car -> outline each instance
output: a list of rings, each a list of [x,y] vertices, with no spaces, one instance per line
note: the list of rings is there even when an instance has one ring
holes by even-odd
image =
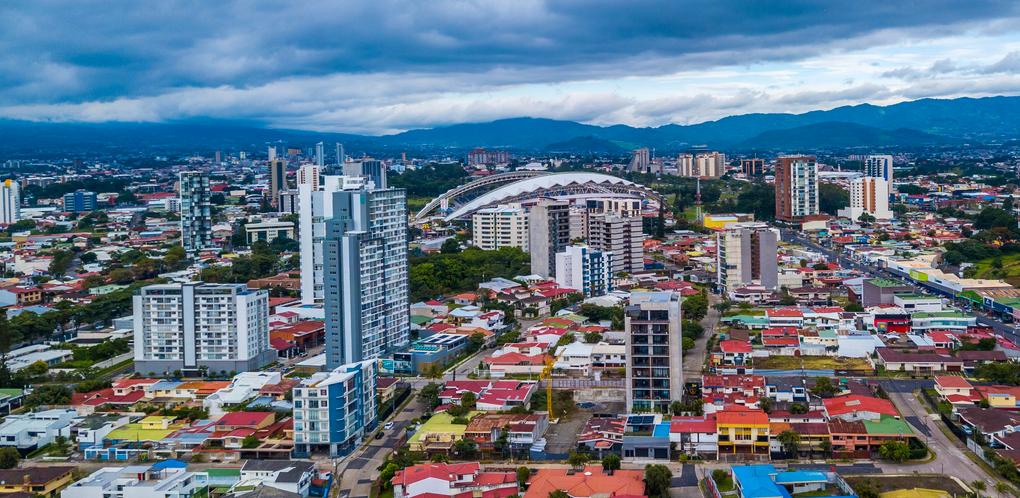
[[[381,439],[383,438],[384,434],[382,431],[379,431],[375,433],[374,437],[376,440]]]
[[[394,426],[394,422],[390,421],[392,422],[388,422],[384,425],[384,429],[386,430],[389,430],[393,428]]]

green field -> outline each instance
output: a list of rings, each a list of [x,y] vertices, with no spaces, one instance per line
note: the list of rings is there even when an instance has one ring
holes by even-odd
[[[1020,285],[1020,253],[1013,253],[993,258],[987,258],[977,261],[972,269],[967,269],[967,274],[973,276],[973,278],[992,279],[999,279],[1004,280],[1012,285],[1016,286]]]
[[[792,369],[825,370],[831,369],[836,370],[871,370],[872,366],[866,359],[856,358],[840,358],[817,356],[803,356],[799,357],[789,356],[772,356],[768,358],[754,358],[754,368],[788,370]]]

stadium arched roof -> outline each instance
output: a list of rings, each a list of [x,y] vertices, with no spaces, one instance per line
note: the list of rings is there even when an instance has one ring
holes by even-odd
[[[568,197],[586,194],[627,194],[642,197],[651,197],[661,202],[661,196],[648,187],[617,177],[600,173],[573,172],[543,175],[522,180],[502,186],[476,198],[458,207],[444,218],[449,221],[468,217],[480,209],[503,203],[515,202],[542,197]]]

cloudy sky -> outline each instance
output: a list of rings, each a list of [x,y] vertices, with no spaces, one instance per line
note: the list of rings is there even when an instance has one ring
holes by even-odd
[[[1008,1],[803,0],[792,2],[511,0],[186,1],[7,0],[0,3],[0,118],[82,122],[223,119],[250,121],[276,127],[382,134],[413,128],[523,116],[569,119],[590,123],[647,126],[693,123],[750,112],[799,112],[865,102],[884,104],[920,98],[1020,94],[1020,3]]]

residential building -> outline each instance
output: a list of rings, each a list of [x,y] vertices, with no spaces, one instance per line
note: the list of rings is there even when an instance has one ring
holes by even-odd
[[[20,206],[21,202],[20,193],[20,187],[17,181],[6,179],[0,186],[0,225],[8,225],[13,224],[21,219],[21,213]]]
[[[776,205],[776,218],[781,221],[796,222],[806,217],[819,215],[817,165],[815,156],[782,156],[778,159],[775,175]]]
[[[457,464],[431,463],[413,465],[397,471],[392,480],[394,498],[428,498],[477,496],[483,498],[503,498],[520,494],[515,472],[483,472],[478,462],[466,462]]]
[[[268,316],[268,295],[266,291],[249,289],[245,284],[186,283],[182,284],[160,284],[143,287],[134,296],[134,359],[136,372],[168,373],[179,370],[194,371],[201,369],[217,372],[241,372],[259,369],[275,360],[275,353],[269,345]]]
[[[894,304],[895,296],[901,294],[911,294],[915,291],[912,286],[893,279],[881,278],[876,278],[872,279],[867,279],[862,282],[862,286],[861,305],[866,308],[881,305],[890,305]]]
[[[319,190],[320,186],[320,179],[321,171],[319,166],[315,164],[304,164],[297,170],[297,185],[310,185],[312,190]]]
[[[407,238],[407,216],[406,193],[403,189],[376,189],[372,180],[358,188],[331,193],[332,210],[326,224],[322,243],[323,263],[323,281],[326,333],[326,365],[329,370],[345,364],[383,357],[386,353],[409,344],[410,340]]]
[[[770,435],[770,423],[768,414],[761,410],[749,409],[744,409],[739,408],[724,410],[716,413],[719,454],[769,455]]]
[[[93,211],[97,208],[97,193],[80,189],[63,195],[63,207],[64,211],[77,213]]]
[[[472,215],[472,244],[484,250],[494,250],[504,247],[515,247],[527,252],[529,248],[528,243],[529,234],[528,223],[528,212],[519,203],[481,209]]]
[[[95,471],[61,491],[61,498],[189,498],[207,489],[206,485],[201,474],[186,471],[185,467],[175,466],[159,463],[148,465],[135,465],[123,467],[105,467]]]
[[[764,159],[758,158],[752,158],[750,159],[741,159],[741,170],[744,175],[750,177],[764,175],[765,163]]]
[[[17,496],[31,496],[49,498],[55,497],[56,491],[69,484],[73,481],[76,467],[70,466],[34,466],[0,470],[0,496],[16,496],[11,493],[20,493]]]
[[[340,366],[328,372],[319,372],[303,380],[293,389],[294,444],[294,456],[303,458],[315,453],[327,452],[332,457],[344,456],[357,448],[363,438],[377,426],[376,396],[376,361],[369,360]]]
[[[712,152],[708,153],[700,153],[692,157],[691,154],[681,154],[678,158],[677,168],[679,176],[708,179],[721,177],[725,171],[727,163],[725,154],[717,152]]]
[[[726,295],[730,295],[739,288],[754,284],[760,285],[767,290],[775,290],[778,286],[778,267],[777,267],[779,231],[765,223],[755,223],[735,223],[728,225],[716,234],[717,260],[717,281],[720,288]]]
[[[287,165],[286,161],[282,158],[277,157],[268,161],[269,173],[269,191],[270,205],[276,208],[278,201],[280,192],[288,189],[287,188],[286,173]]]
[[[468,165],[473,166],[496,165],[509,163],[511,157],[508,151],[499,149],[489,150],[482,148],[474,148],[468,155]]]
[[[303,498],[308,498],[312,480],[318,473],[313,462],[290,460],[269,460],[249,459],[244,462],[240,470],[240,482],[247,483],[255,482],[279,490],[297,495]]]
[[[681,399],[683,387],[681,337],[681,299],[679,293],[664,292],[635,292],[631,294],[630,303],[625,310],[625,343],[628,353],[629,364],[626,370],[626,402],[628,409],[636,411],[666,411],[671,401]]]
[[[348,161],[343,164],[343,176],[363,178],[366,183],[371,183],[375,189],[388,189],[387,176],[387,169],[386,164],[379,160],[368,158],[363,158],[356,161]]]
[[[632,151],[632,158],[629,167],[629,171],[644,173],[648,172],[651,163],[650,156],[650,152],[648,148],[639,148]]]
[[[617,470],[608,475],[598,465],[589,465],[579,472],[571,468],[542,468],[528,479],[527,491],[523,494],[523,498],[547,498],[553,491],[564,491],[570,498],[631,497],[645,496],[644,472],[640,470]]]
[[[642,219],[638,217],[626,217],[609,214],[589,216],[587,242],[592,249],[613,253],[611,269],[612,276],[621,273],[638,273],[644,269],[644,236],[642,228]]]
[[[300,210],[299,190],[294,189],[280,191],[278,195],[278,202],[276,212],[284,214],[298,214]]]
[[[528,220],[529,237],[528,244],[531,262],[531,273],[547,278],[555,276],[555,255],[563,250],[570,242],[569,202],[547,199],[543,199],[530,208]]]
[[[613,291],[612,279],[613,275],[612,270],[614,257],[614,253],[607,251],[601,251],[585,246],[570,245],[563,252],[556,254],[556,263],[555,280],[560,286],[581,291],[587,297],[601,296]]]
[[[257,241],[262,241],[270,243],[279,238],[295,240],[294,224],[288,221],[270,220],[254,223],[248,223],[244,225],[247,238],[249,245]]]
[[[65,409],[52,409],[48,410],[8,415],[0,426],[0,447],[8,446],[16,448],[24,454],[53,442],[57,436],[70,437],[70,425],[77,414],[75,410]]]
[[[856,221],[864,214],[868,214],[878,220],[888,220],[893,218],[893,214],[889,208],[889,183],[882,178],[867,176],[850,180],[850,205],[846,208],[840,210],[838,214],[843,217]]]
[[[194,253],[212,247],[212,223],[209,178],[205,173],[197,171],[186,171],[180,173],[179,179],[181,214],[181,233],[183,248],[190,253]]]
[[[886,181],[887,186],[891,186],[893,182],[893,157],[890,155],[870,155],[862,157],[862,171],[866,177],[880,178]]]

